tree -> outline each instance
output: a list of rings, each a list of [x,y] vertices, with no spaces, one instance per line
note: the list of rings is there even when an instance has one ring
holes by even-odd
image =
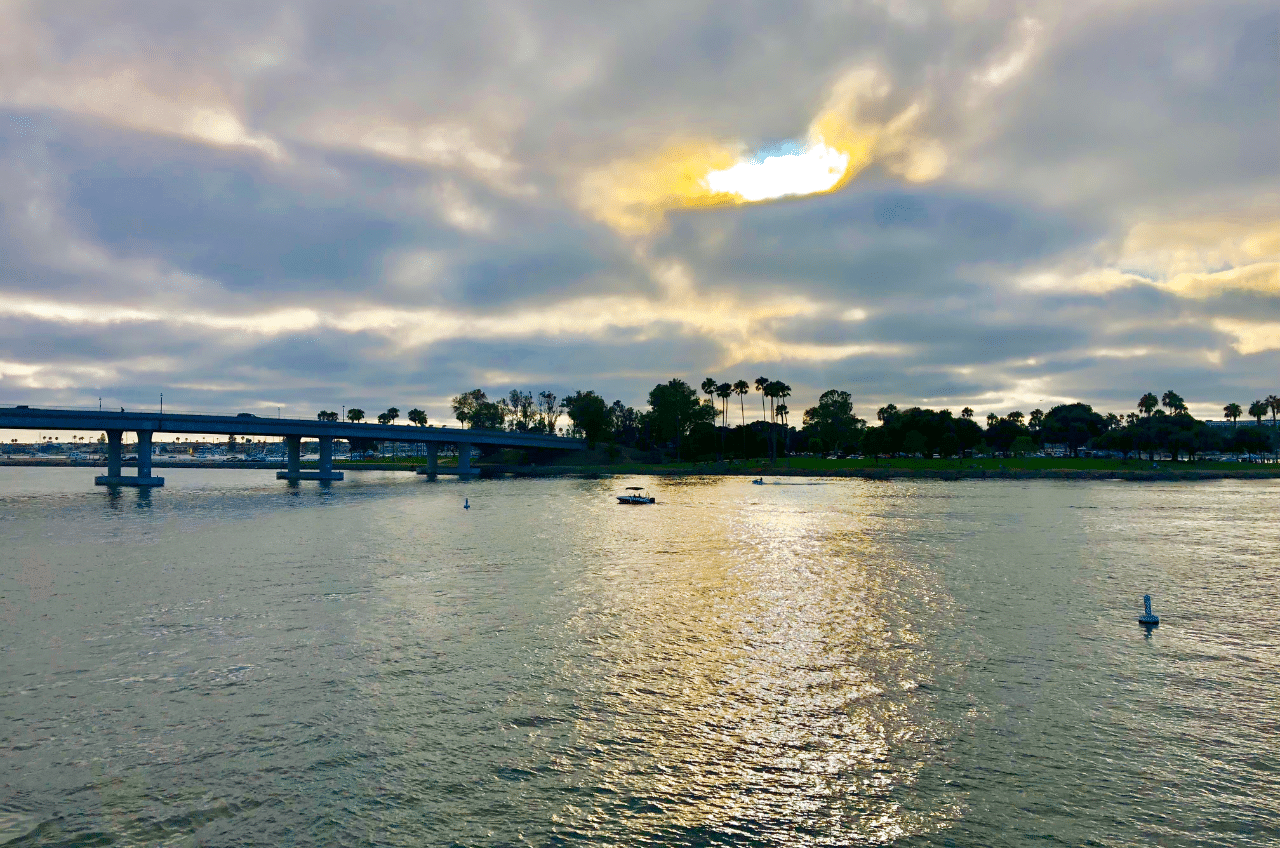
[[[392,407],[385,412],[378,415],[377,419],[380,424],[387,425],[393,424],[399,417],[399,412],[398,408]]]
[[[1125,417],[1125,421],[1127,425],[1133,425],[1140,421],[1141,417],[1138,413],[1134,412],[1129,412]]]
[[[1029,436],[1021,435],[1014,439],[1009,448],[1009,452],[1017,456],[1021,457],[1033,452],[1038,448],[1035,443]]]
[[[499,430],[503,428],[506,414],[506,405],[485,400],[476,404],[469,414],[468,421],[471,429]]]
[[[652,422],[659,439],[674,441],[678,462],[682,438],[690,432],[695,425],[712,421],[715,413],[714,407],[700,403],[695,390],[682,380],[675,378],[664,384],[659,384],[649,393],[648,400],[652,413]]]
[[[1046,442],[1066,444],[1074,457],[1078,455],[1079,449],[1091,439],[1099,435],[1104,431],[1105,419],[1088,405],[1081,403],[1056,406],[1046,414],[1042,427],[1043,438]]]
[[[589,446],[593,445],[611,432],[610,426],[611,422],[610,410],[603,399],[593,391],[577,391],[563,400],[563,407],[576,428],[584,433]]]
[[[766,399],[765,388],[772,382],[768,377],[761,376],[754,379],[754,386],[757,391],[761,392],[762,396],[762,419],[767,421],[767,414],[765,411],[765,397]]]
[[[347,411],[347,418],[349,422],[356,423],[365,420],[365,411],[358,408],[352,408]]]
[[[1011,412],[1006,416],[1007,420],[1011,421],[1020,426],[1023,424],[1024,416],[1022,412],[1016,410]]]
[[[1038,408],[1032,410],[1029,416],[1028,421],[1029,429],[1033,432],[1038,431],[1042,424],[1044,416],[1044,412]]]
[[[521,432],[527,432],[532,429],[537,416],[535,402],[531,392],[522,392],[517,389],[511,389],[507,399],[507,406],[510,411],[512,420],[511,425],[512,429]]]
[[[1165,406],[1171,414],[1184,414],[1188,412],[1187,407],[1182,397],[1172,390],[1168,390],[1163,395],[1161,399],[1161,405]]]
[[[885,423],[895,415],[899,411],[895,404],[891,403],[877,410],[877,418],[882,424]]]
[[[556,395],[549,391],[541,391],[538,396],[538,410],[540,419],[539,423],[543,432],[554,435],[556,431],[556,426],[559,416],[559,407]]]
[[[701,390],[711,398],[715,396],[718,384],[714,378],[708,377],[703,380],[701,386]]]
[[[426,414],[423,410],[416,408],[410,410],[407,416],[409,421],[417,426],[424,427],[428,425],[428,419]]]
[[[1124,425],[1121,418],[1116,413],[1107,413],[1104,417],[1105,429],[1109,431],[1113,429],[1117,429]]]
[[[1255,400],[1250,406],[1248,410],[1249,415],[1256,418],[1259,426],[1261,427],[1262,419],[1267,413],[1269,409],[1269,404],[1262,400]]]
[[[457,420],[465,426],[471,419],[479,404],[487,402],[487,395],[482,389],[474,389],[451,399],[451,406]]]
[[[927,442],[925,436],[917,430],[911,430],[906,435],[903,441],[903,451],[909,455],[925,454],[928,448]]]
[[[974,410],[970,407],[967,406],[962,409],[961,413],[961,417],[968,420],[972,419],[974,415]]]
[[[1243,414],[1243,410],[1239,404],[1232,402],[1223,407],[1224,413],[1224,417],[1232,421],[1234,427],[1238,421],[1238,418]]]
[[[999,416],[993,413],[989,413],[986,418],[987,424],[989,429],[995,427],[998,423],[1000,419]]]
[[[843,453],[846,446],[854,445],[859,438],[861,429],[865,427],[866,422],[854,415],[851,396],[848,392],[832,389],[823,393],[820,397],[817,405],[804,411],[803,418],[804,426],[813,430],[823,445],[823,449]]]
[[[723,460],[724,449],[725,430],[727,430],[728,400],[733,394],[733,385],[727,382],[719,384],[716,389],[715,395],[720,399],[722,411],[721,415],[724,425],[720,433],[720,459]]]
[[[317,420],[325,422],[335,422],[339,421],[339,413],[325,410],[322,410],[317,413]]]
[[[745,456],[746,450],[745,408],[744,401],[744,397],[751,389],[750,384],[744,380],[738,380],[733,384],[732,389],[733,393],[740,397],[740,410],[742,426],[743,446],[743,453]]]
[[[1277,414],[1280,414],[1280,397],[1273,395],[1269,395],[1264,401],[1268,406],[1272,415],[1273,425],[1275,424]]]
[[[1142,414],[1149,417],[1159,404],[1159,399],[1152,393],[1148,392],[1139,399],[1137,407]]]

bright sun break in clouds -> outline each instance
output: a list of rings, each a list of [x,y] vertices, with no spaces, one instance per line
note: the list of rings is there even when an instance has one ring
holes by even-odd
[[[796,152],[763,157],[754,161],[741,161],[729,168],[708,172],[704,182],[712,192],[734,194],[749,202],[755,202],[787,196],[812,194],[829,191],[841,181],[849,167],[849,156],[823,143]]]
[[[582,204],[593,216],[627,235],[645,235],[660,227],[667,212],[680,209],[708,209],[837,191],[873,162],[913,183],[935,179],[944,169],[946,156],[936,141],[917,136],[913,130],[924,109],[917,101],[886,123],[863,114],[866,103],[884,99],[891,89],[889,81],[876,69],[861,68],[846,74],[835,85],[825,106],[811,122],[804,141],[794,141],[744,157],[742,144],[708,139],[683,139],[651,154],[615,161],[585,176],[581,188]]]

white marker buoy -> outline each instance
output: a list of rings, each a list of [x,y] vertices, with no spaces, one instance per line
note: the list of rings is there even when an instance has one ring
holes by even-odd
[[[1149,630],[1159,625],[1159,617],[1152,613],[1151,596],[1147,593],[1144,597],[1144,614],[1138,617],[1138,621],[1141,625]]]
[[[469,500],[468,498],[464,498],[464,509],[468,509],[469,511]],[[1148,612],[1149,610],[1149,602],[1148,604]]]

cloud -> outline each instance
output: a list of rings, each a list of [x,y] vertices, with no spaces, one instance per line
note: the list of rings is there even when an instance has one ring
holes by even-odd
[[[7,399],[95,403],[99,393],[144,399],[167,386],[201,409],[413,404],[446,418],[448,397],[473,385],[592,388],[636,405],[662,379],[772,375],[793,384],[797,411],[832,386],[854,390],[860,404],[925,402],[997,410],[1074,398],[1131,406],[1134,391],[1173,386],[1188,396],[1260,396],[1276,391],[1280,185],[1272,147],[1280,134],[1274,4],[1252,0],[1215,3],[888,1],[862,4],[734,2],[602,4],[485,2],[463,6],[387,1],[374,13],[332,0],[240,2],[208,7],[101,0],[79,5],[9,3],[0,8],[0,328],[0,393]]]
[[[936,141],[914,138],[911,131],[922,110],[918,102],[883,124],[863,118],[860,111],[864,100],[883,100],[891,88],[882,73],[872,68],[860,68],[845,74],[834,86],[826,105],[811,121],[805,142],[784,142],[781,153],[742,155],[743,142],[694,140],[672,145],[656,154],[632,161],[614,162],[587,175],[581,191],[583,205],[591,214],[626,234],[642,234],[654,230],[671,210],[723,207],[788,197],[826,193],[841,187],[875,161],[914,182],[930,181],[940,175],[946,158]]]

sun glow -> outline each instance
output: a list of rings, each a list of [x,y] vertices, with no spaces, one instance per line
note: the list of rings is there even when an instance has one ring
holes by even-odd
[[[668,211],[732,206],[837,191],[874,162],[909,181],[922,182],[936,178],[945,167],[946,155],[935,141],[917,136],[916,127],[925,109],[916,102],[889,120],[870,118],[866,104],[883,99],[892,88],[886,78],[876,70],[864,68],[849,72],[834,85],[830,97],[811,122],[803,139],[786,143],[782,152],[767,150],[749,154],[745,144],[706,139],[689,139],[671,143],[658,152],[612,162],[586,175],[580,186],[581,205],[593,216],[627,235],[645,235],[660,227]]]
[[[734,194],[749,202],[754,202],[787,196],[804,195],[829,191],[838,184],[848,170],[850,156],[824,144],[819,144],[800,153],[767,157],[757,161],[740,161],[728,169],[710,171],[703,181],[713,193]]]

